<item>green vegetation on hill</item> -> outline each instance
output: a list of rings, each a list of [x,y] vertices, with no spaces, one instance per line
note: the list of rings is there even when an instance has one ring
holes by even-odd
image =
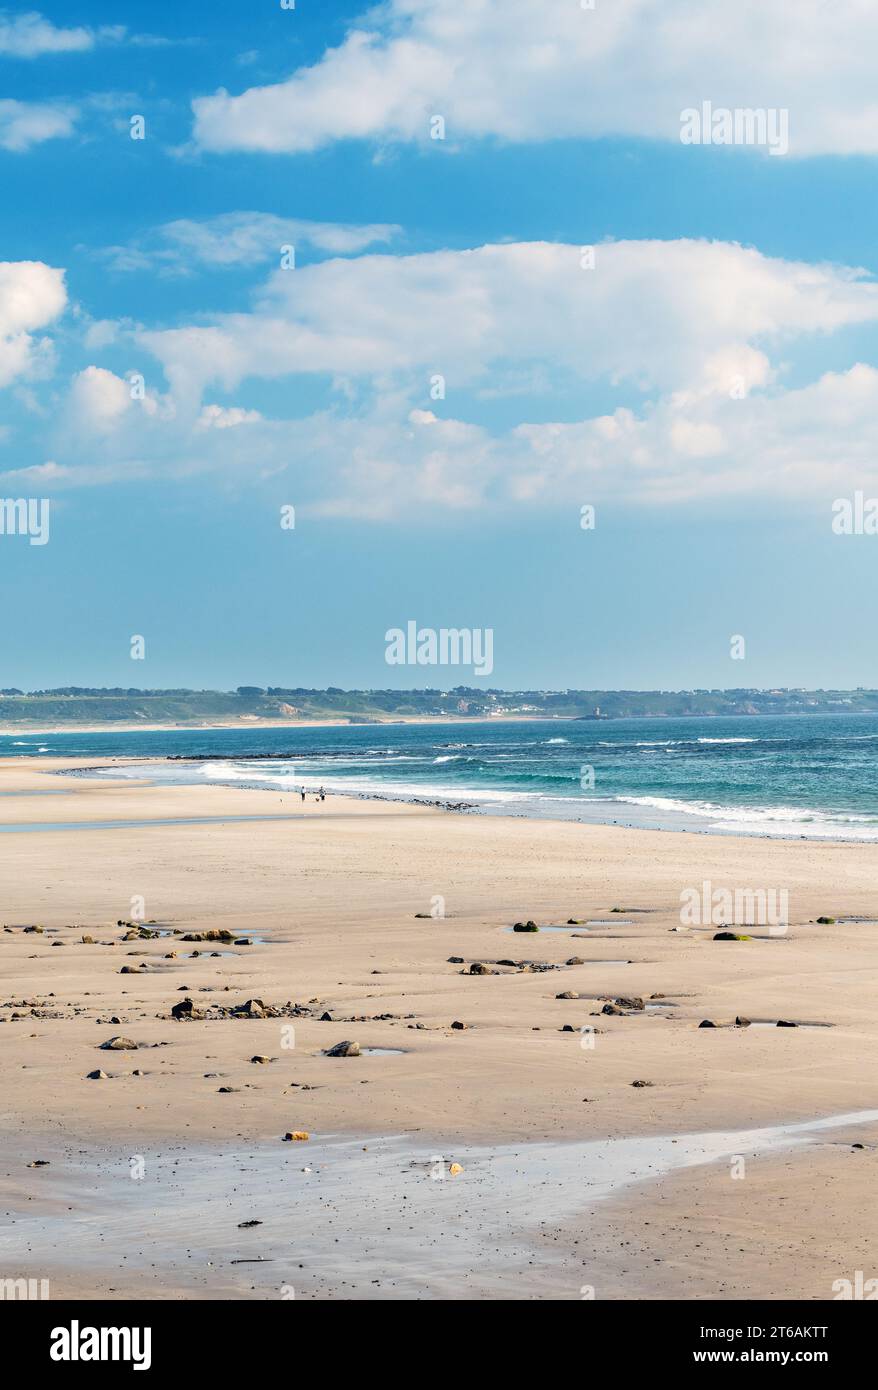
[[[353,690],[242,686],[233,691],[102,689],[75,687],[26,692],[15,689],[0,690],[0,725],[175,724],[333,719],[369,722],[406,718],[503,716],[508,717],[607,718],[840,713],[878,713],[878,691],[861,689],[850,691],[785,689],[763,690],[750,689],[675,691],[510,691],[460,686],[450,690]]]

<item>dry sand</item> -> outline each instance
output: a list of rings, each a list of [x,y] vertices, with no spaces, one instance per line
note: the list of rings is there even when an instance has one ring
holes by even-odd
[[[878,1108],[878,924],[816,925],[813,919],[878,912],[875,846],[751,840],[491,817],[335,797],[321,803],[278,792],[57,778],[52,772],[76,762],[45,758],[0,763],[0,1006],[5,1124],[0,1149],[0,1210],[7,1213],[0,1274],[51,1277],[54,1292],[94,1296],[282,1297],[291,1278],[300,1297],[576,1297],[592,1286],[596,1297],[832,1297],[832,1280],[866,1270],[878,1225],[870,1190],[878,1159],[876,1123],[816,1134],[813,1144],[748,1158],[744,1178],[732,1177],[728,1157],[663,1175],[663,1162],[594,1204],[588,1197],[589,1142],[771,1127]],[[712,929],[678,932],[681,891],[712,884],[789,889],[790,929],[779,936],[755,926],[750,942],[714,942]],[[199,1008],[248,1000],[309,1005],[307,1017],[173,1022],[169,1009],[188,994]],[[164,931],[252,931],[264,940],[248,947],[121,938],[137,898]],[[588,930],[512,934],[513,921],[564,924],[569,917],[614,922]],[[617,1017],[599,1013],[607,997],[659,995],[658,1008]],[[348,1038],[403,1053],[330,1060],[322,1050]],[[700,1020],[736,1017],[832,1025],[699,1029]],[[138,1051],[102,1052],[97,1044],[120,1033],[138,1042]],[[103,822],[186,820],[199,822],[94,829]],[[496,964],[502,960],[554,963],[547,973]],[[129,1176],[130,1156],[148,1156],[141,1182]],[[83,827],[6,833],[16,823]],[[498,972],[480,977],[461,973],[476,960]],[[259,1256],[270,1262],[261,1271],[231,1261]],[[261,1228],[237,1229],[257,1204]],[[317,1173],[324,1195],[296,1186]],[[311,1133],[308,1143],[283,1143],[293,1129]],[[460,1154],[464,1172],[450,1178],[446,1163]],[[442,898],[446,916],[419,918]]]

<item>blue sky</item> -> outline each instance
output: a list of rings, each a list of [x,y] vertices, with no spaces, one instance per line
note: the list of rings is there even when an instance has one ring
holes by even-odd
[[[876,134],[862,14],[854,2],[804,5],[794,49],[782,0],[747,0],[731,12],[717,0],[622,0],[584,12],[571,0],[495,0],[451,10],[439,0],[393,0],[365,19],[362,5],[298,2],[293,12],[274,4],[94,5],[0,10],[0,497],[50,497],[51,543],[0,535],[6,640],[1,685],[441,685],[434,671],[386,665],[384,631],[406,623],[494,629],[494,684],[511,688],[878,685],[878,655],[864,636],[878,537],[832,534],[832,500],[878,489]],[[681,144],[679,113],[704,102],[789,111],[790,150]],[[146,661],[129,659],[131,635],[146,637]],[[578,525],[584,503],[597,507],[594,532]],[[733,634],[746,637],[746,660],[729,658]],[[295,530],[280,529],[281,506],[296,506]],[[281,269],[281,246],[295,245],[295,270]],[[595,246],[595,269],[581,268],[581,247]],[[130,139],[134,115],[145,117],[145,139]],[[443,141],[429,138],[437,113],[447,122]]]

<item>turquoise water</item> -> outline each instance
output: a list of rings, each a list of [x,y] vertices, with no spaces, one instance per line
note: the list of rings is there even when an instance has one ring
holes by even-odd
[[[344,726],[339,728],[186,730],[0,736],[0,755],[114,756],[124,761],[105,775],[143,777],[145,770],[123,763],[133,757],[173,758],[147,774],[155,781],[217,782],[276,789],[285,797],[300,786],[367,795],[461,803],[483,812],[586,820],[717,833],[878,841],[878,716],[815,715],[811,716],[515,722],[486,721],[461,724]]]

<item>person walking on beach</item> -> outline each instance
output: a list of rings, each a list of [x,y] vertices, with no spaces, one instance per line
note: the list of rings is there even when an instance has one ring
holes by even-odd
[[[325,793],[322,785],[319,790],[319,798],[322,803],[325,799]]]
[[[306,792],[303,786],[301,789],[301,800],[303,804],[306,799]]]

